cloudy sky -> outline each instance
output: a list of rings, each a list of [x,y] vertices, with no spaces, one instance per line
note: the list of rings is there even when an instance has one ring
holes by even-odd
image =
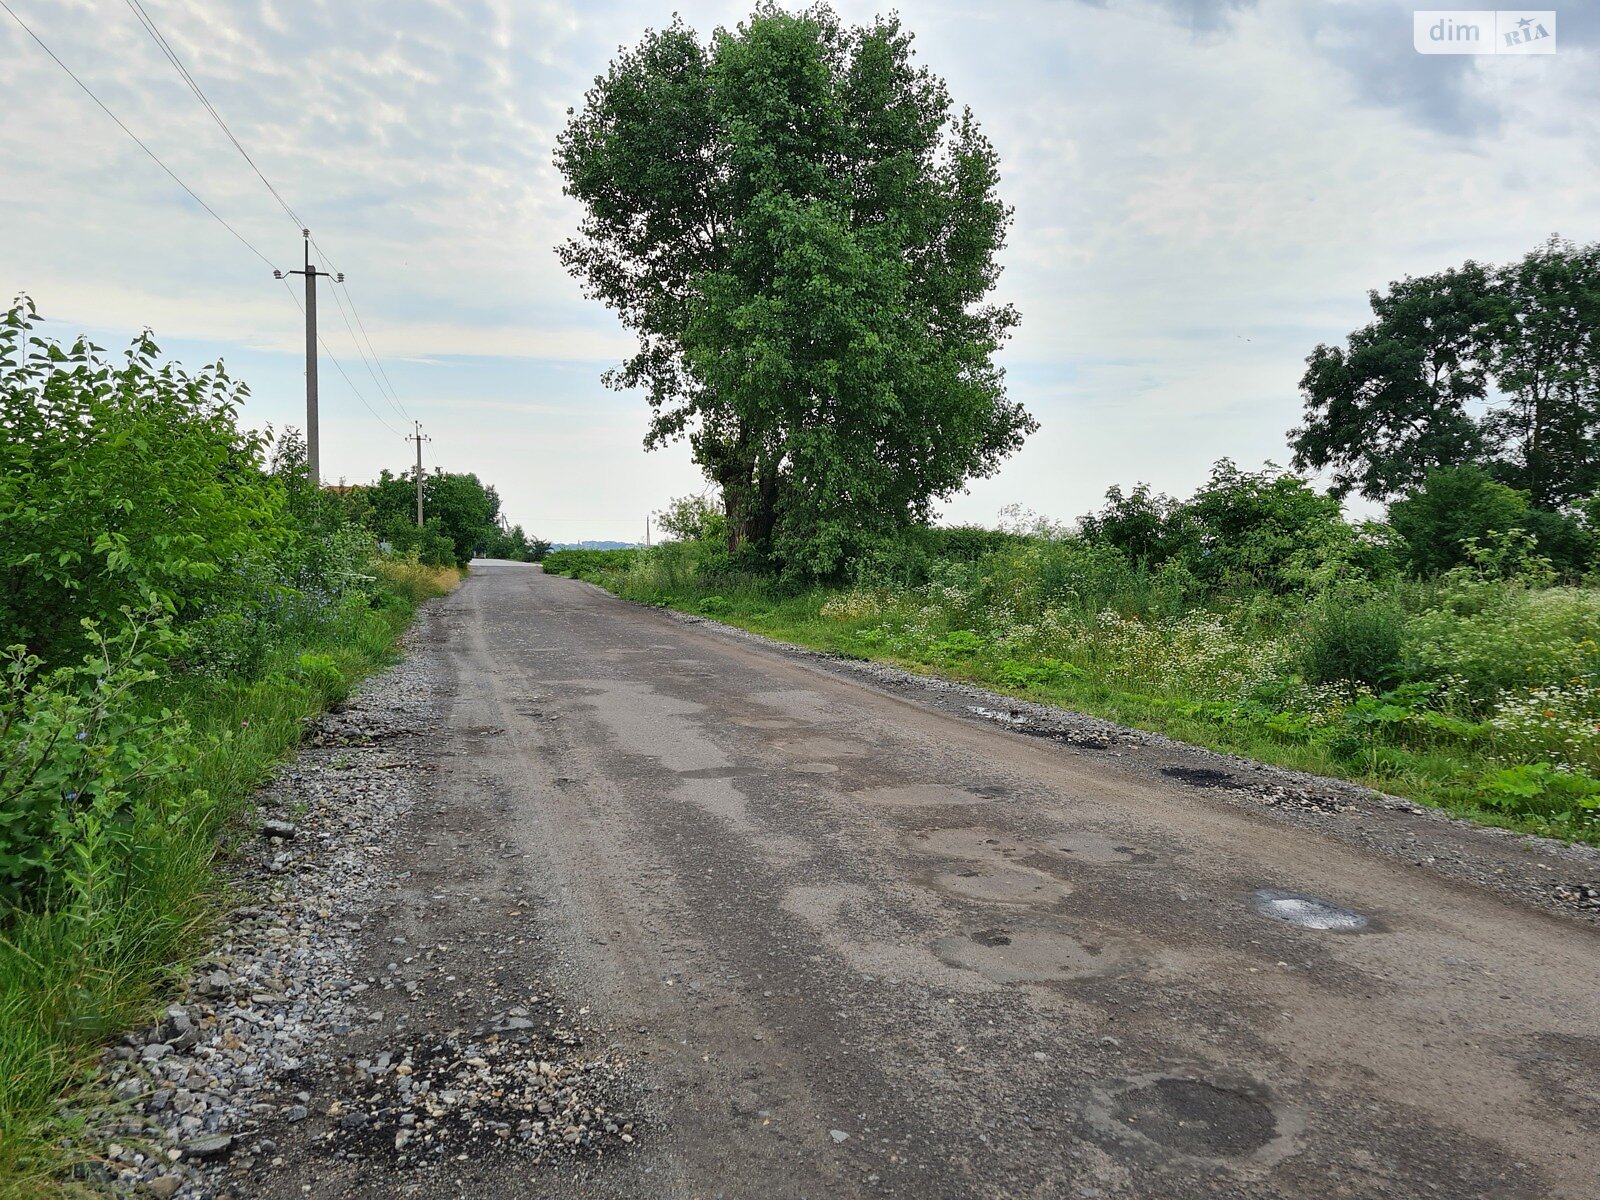
[[[946,505],[946,519],[990,523],[1010,503],[1063,519],[1092,508],[1109,484],[1145,481],[1177,494],[1193,489],[1216,458],[1283,462],[1305,354],[1363,322],[1366,290],[1407,274],[1520,254],[1554,231],[1586,242],[1600,235],[1600,4],[1560,6],[1555,56],[1419,56],[1412,48],[1412,7],[1384,0],[901,0],[921,56],[977,114],[999,151],[1016,219],[999,295],[1019,305],[1024,323],[1003,355],[1012,388],[1042,428],[1002,472]],[[683,447],[645,455],[643,398],[607,391],[598,377],[629,349],[627,333],[564,274],[552,250],[578,219],[550,162],[564,114],[618,48],[678,11],[702,33],[745,16],[748,5],[687,0],[142,0],[245,147],[340,268],[403,411],[431,433],[430,465],[473,471],[498,486],[510,517],[551,540],[641,537],[646,513],[703,486]],[[0,11],[0,288],[31,293],[57,336],[84,331],[113,348],[149,325],[165,350],[191,364],[222,357],[254,390],[245,415],[252,425],[303,423],[303,318],[265,264],[205,214]],[[197,103],[123,0],[6,0],[176,173],[278,267],[298,266],[298,231]],[[407,465],[409,421],[385,400],[325,292],[323,334],[355,388],[323,361],[323,474],[355,481]],[[861,21],[879,6],[840,0],[842,15]]]

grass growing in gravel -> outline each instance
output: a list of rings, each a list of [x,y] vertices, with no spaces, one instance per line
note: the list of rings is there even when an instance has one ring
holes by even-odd
[[[1182,570],[1141,570],[1110,548],[1059,530],[1012,536],[958,529],[907,577],[863,569],[853,583],[804,586],[729,567],[725,553],[700,541],[669,543],[648,551],[554,553],[544,569],[587,579],[630,599],[697,613],[794,644],[960,680],[1277,765],[1349,780],[1449,810],[1482,823],[1600,845],[1600,588],[1553,585],[1547,574],[1479,562],[1432,580],[1388,578],[1299,589],[1201,589]]]
[[[133,809],[146,817],[126,838],[85,841],[62,869],[71,875],[71,902],[14,912],[0,933],[0,1200],[32,1200],[73,1190],[63,1175],[87,1153],[77,1140],[71,1097],[94,1101],[92,1065],[101,1041],[145,1021],[183,977],[185,962],[198,948],[219,908],[220,887],[216,869],[229,826],[244,811],[251,793],[298,741],[307,718],[345,696],[363,675],[391,660],[392,646],[421,601],[452,589],[460,580],[458,571],[403,561],[378,562],[371,600],[334,607],[296,639],[279,644],[249,679],[182,674],[148,681],[137,701],[142,713],[178,731],[195,753],[138,793]]]

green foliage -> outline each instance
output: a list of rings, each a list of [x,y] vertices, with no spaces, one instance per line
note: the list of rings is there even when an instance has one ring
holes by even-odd
[[[1308,628],[1304,667],[1306,678],[1314,684],[1356,684],[1382,690],[1400,679],[1406,615],[1388,598],[1359,601],[1347,595],[1331,595],[1315,612]]]
[[[1600,821],[1600,781],[1582,773],[1560,769],[1549,762],[1537,762],[1500,769],[1487,775],[1481,783],[1482,804],[1510,814],[1544,816],[1557,824],[1579,832],[1585,823],[1592,828]]]
[[[727,521],[721,505],[701,494],[674,498],[664,510],[654,514],[657,527],[669,538],[685,541],[724,542],[727,537]]]
[[[379,558],[366,527],[373,511],[362,491],[316,489],[306,476],[304,446],[292,432],[279,440],[268,467],[264,439],[237,430],[236,405],[244,393],[217,365],[192,375],[160,362],[147,334],[117,367],[83,339],[66,348],[31,336],[33,307],[24,299],[0,327],[0,643],[9,647],[0,659],[0,1086],[0,1180],[58,1178],[72,1143],[56,1101],[66,1079],[86,1067],[97,1041],[142,1019],[215,907],[209,894],[219,834],[320,705],[342,698],[359,675],[383,658],[417,601],[457,582],[452,546],[447,570]]]
[[[1481,716],[1526,689],[1544,685],[1600,681],[1600,591],[1574,588],[1530,589],[1518,583],[1476,578],[1466,573],[1453,577],[1439,604],[1413,617],[1407,631],[1405,655],[1417,675],[1446,682],[1462,709]]]
[[[1155,566],[1177,557],[1188,555],[1194,548],[1194,532],[1179,503],[1171,497],[1152,494],[1149,485],[1141,483],[1125,495],[1120,486],[1113,486],[1106,492],[1106,503],[1099,511],[1080,517],[1079,530],[1090,541],[1115,547],[1134,563]]]
[[[1337,575],[1385,570],[1389,554],[1380,531],[1353,528],[1344,521],[1337,501],[1313,491],[1304,480],[1268,465],[1261,472],[1246,472],[1225,458],[1215,465],[1209,481],[1186,501],[1152,495],[1145,484],[1125,495],[1117,486],[1109,490],[1104,507],[1079,519],[1080,534],[1093,545],[1117,550],[1129,564],[1146,569],[1180,567],[1201,589],[1282,593],[1329,584]]]
[[[998,158],[969,113],[955,113],[943,82],[913,62],[910,36],[893,16],[847,29],[825,4],[792,13],[764,2],[747,21],[702,43],[680,20],[623,51],[587,95],[558,140],[557,165],[586,212],[577,237],[560,248],[564,264],[639,334],[640,351],[607,379],[618,387],[645,387],[654,414],[647,445],[685,438],[723,499],[729,553],[774,563],[793,576],[827,575],[928,517],[931,502],[996,469],[1035,425],[1007,396],[993,355],[1018,319],[1011,307],[989,304],[1010,211],[997,197]]]
[[[246,391],[217,364],[190,375],[174,363],[158,364],[156,346],[148,333],[139,338],[118,367],[82,337],[67,347],[33,336],[34,306],[24,297],[0,321],[0,627],[49,665],[73,662],[89,647],[82,620],[109,622],[125,607],[142,609],[153,602],[180,620],[252,603],[262,582],[254,567],[275,562],[293,536],[282,489],[262,473],[263,440],[237,430],[234,417]]]
[[[549,552],[542,563],[545,572],[598,582],[627,572],[639,557],[641,552],[633,549],[599,550],[580,549],[562,549]]]
[[[1554,237],[1516,263],[1490,269],[1471,262],[1456,270],[1392,283],[1388,292],[1371,292],[1374,322],[1351,334],[1346,347],[1317,346],[1301,383],[1306,414],[1303,426],[1291,432],[1296,468],[1332,469],[1334,494],[1386,499],[1414,490],[1436,469],[1476,463],[1547,511],[1594,493],[1600,477],[1600,242],[1581,247]]]
[[[1526,495],[1492,479],[1485,470],[1472,464],[1437,468],[1426,474],[1419,488],[1389,506],[1389,522],[1404,540],[1409,564],[1418,574],[1435,574],[1465,563],[1467,543],[1520,527],[1530,508]]]
[[[1215,466],[1211,479],[1180,510],[1180,519],[1193,530],[1196,546],[1187,559],[1191,570],[1202,581],[1216,587],[1286,591],[1309,584],[1330,566],[1336,568],[1351,557],[1353,537],[1336,500],[1318,493],[1297,477],[1269,467],[1260,472],[1244,472],[1225,459]]]
[[[130,623],[108,636],[90,623],[86,632],[95,650],[82,663],[43,673],[41,660],[19,645],[10,647],[0,687],[0,913],[43,898],[66,904],[70,897],[56,894],[64,886],[83,888],[125,854],[122,843],[153,816],[136,810],[139,794],[180,774],[193,758],[186,724],[168,709],[142,703],[142,693],[156,678],[161,644],[171,636],[164,624]]]
[[[499,527],[500,502],[495,488],[483,484],[474,474],[436,472],[423,478],[424,527],[416,526],[416,482],[414,473],[396,476],[385,469],[373,485],[357,489],[370,507],[369,528],[400,553],[417,555],[422,562],[432,565],[466,565],[475,554],[493,549],[503,552],[493,556],[523,558],[530,550],[518,526],[517,541]]]

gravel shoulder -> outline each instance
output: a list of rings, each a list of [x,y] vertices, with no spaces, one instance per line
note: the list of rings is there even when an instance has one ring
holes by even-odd
[[[180,997],[152,1026],[132,1032],[104,1054],[103,1069],[119,1104],[92,1116],[104,1141],[104,1176],[116,1192],[163,1197],[250,1197],[291,1180],[298,1194],[336,1194],[374,1159],[408,1172],[411,1192],[435,1174],[471,1178],[464,1164],[496,1158],[580,1168],[631,1145],[634,1125],[614,1104],[628,1105],[626,1062],[606,1047],[590,1050],[585,1019],[530,977],[501,988],[457,987],[456,963],[480,948],[401,932],[393,903],[414,873],[399,862],[408,828],[446,814],[433,804],[437,774],[450,764],[438,732],[449,684],[427,632],[432,612],[405,638],[402,663],[366,681],[352,700],[313,722],[296,758],[260,793],[226,877],[232,908]]]

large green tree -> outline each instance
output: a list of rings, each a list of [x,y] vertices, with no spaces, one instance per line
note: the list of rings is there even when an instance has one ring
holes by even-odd
[[[794,14],[765,3],[745,22],[703,41],[679,20],[620,54],[590,90],[557,142],[556,163],[586,212],[577,235],[561,248],[562,260],[592,295],[610,305],[639,336],[638,352],[607,378],[613,386],[645,388],[654,414],[645,443],[652,448],[684,436],[724,499],[730,548],[770,552],[791,570],[828,573],[870,540],[929,517],[932,503],[996,468],[1036,426],[1008,397],[992,357],[1018,318],[1013,307],[988,303],[1011,211],[997,197],[998,159],[968,110],[956,114],[944,83],[914,62],[910,36],[893,17],[847,29],[824,4]]]
[[[1351,334],[1345,347],[1319,345],[1308,359],[1302,386],[1305,422],[1290,434],[1296,468],[1332,471],[1332,492],[1385,500],[1415,489],[1433,469],[1472,463],[1530,495],[1535,505],[1551,509],[1592,492],[1600,480],[1600,248],[1552,238],[1516,263],[1491,269],[1472,262],[1432,276],[1405,279],[1369,295],[1375,320]]]

